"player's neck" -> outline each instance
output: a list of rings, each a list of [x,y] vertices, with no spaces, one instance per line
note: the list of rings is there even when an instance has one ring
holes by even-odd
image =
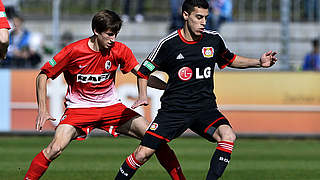
[[[96,36],[94,35],[93,37],[92,35],[89,39],[88,44],[89,48],[93,50],[93,51],[100,52],[107,52],[108,50],[100,46],[98,40]]]
[[[193,33],[186,27],[183,27],[181,30],[181,34],[185,40],[190,41],[198,41],[201,37],[202,36],[197,36]]]
[[[97,40],[96,36],[91,36],[89,39],[88,44],[89,48],[94,51],[98,51],[96,52],[100,51],[100,50]]]

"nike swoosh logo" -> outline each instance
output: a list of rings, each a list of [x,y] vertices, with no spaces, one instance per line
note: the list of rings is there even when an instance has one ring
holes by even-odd
[[[81,69],[89,65],[79,65],[80,70]]]

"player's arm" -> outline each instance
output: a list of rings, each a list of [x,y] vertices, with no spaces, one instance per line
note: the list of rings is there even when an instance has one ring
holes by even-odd
[[[55,120],[55,119],[51,117],[47,108],[47,96],[46,98],[47,92],[47,82],[48,78],[46,74],[41,71],[38,75],[36,79],[36,90],[38,109],[38,115],[36,121],[36,129],[37,131],[41,131],[45,121],[50,120]]]
[[[168,84],[156,76],[152,75],[151,74],[148,80],[148,84],[146,84],[150,87],[155,88],[161,90],[165,90],[167,85]]]
[[[147,96],[147,91],[148,79],[150,78],[150,74],[156,70],[155,65],[153,65],[147,58],[140,67],[139,66],[139,65],[134,68],[134,72],[137,76],[137,82],[138,90],[139,96],[138,94],[138,99],[132,106],[133,109],[139,106],[146,105],[148,105]],[[162,84],[163,87],[161,88],[165,88],[166,85],[162,83],[159,83],[161,80],[159,79],[158,83],[161,84]],[[153,83],[158,84],[154,81],[150,81],[153,82],[149,84],[153,85],[151,84]],[[155,80],[154,78],[153,80]]]
[[[7,19],[5,11],[5,8],[1,0],[0,1],[0,59],[5,59],[7,53],[7,49],[9,44],[9,33],[8,29],[10,29],[10,26]]]
[[[5,59],[7,51],[7,49],[9,45],[9,34],[8,29],[4,28],[2,29],[0,29],[0,59]]]
[[[152,75],[151,75],[148,77],[147,86],[157,89],[161,90],[165,90],[167,85],[168,84],[156,76]],[[133,73],[137,76],[138,76],[137,72],[139,71],[140,65],[138,65],[132,70],[132,74]]]
[[[148,80],[141,77],[137,76],[138,95],[138,98],[134,103],[131,108],[135,109],[136,108],[140,106],[144,106],[148,105],[147,90],[147,86]]]
[[[247,58],[247,57],[240,56],[236,56],[235,60],[229,65],[230,67],[237,68],[257,68],[261,67],[266,68],[270,67],[274,64],[276,63],[277,59],[275,56],[277,53],[272,51],[269,51],[261,55],[260,59]]]

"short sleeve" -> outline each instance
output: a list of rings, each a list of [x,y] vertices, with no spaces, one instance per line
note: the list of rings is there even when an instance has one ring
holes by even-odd
[[[165,64],[168,54],[167,48],[165,43],[161,43],[161,40],[157,47],[153,49],[153,51],[149,54],[147,58],[142,64],[139,70],[138,74],[142,77],[147,77],[153,72],[159,69],[159,70],[163,70],[165,68]]]
[[[123,43],[120,47],[119,51],[120,61],[120,70],[125,74],[131,71],[135,66],[139,64],[136,59],[130,48],[129,48],[125,45]]]
[[[5,28],[10,29],[10,25],[9,25],[5,11],[5,8],[1,0],[0,3],[0,29],[1,29]]]
[[[50,60],[44,64],[44,65],[41,69],[49,78],[54,79],[57,77],[64,71],[70,60],[70,55],[72,52],[72,51],[68,46],[64,48],[59,52],[59,53]]]
[[[220,35],[216,36],[218,37],[219,44],[218,48],[217,57],[216,61],[220,69],[222,69],[229,65],[235,60],[236,56],[234,53],[233,53],[228,49],[227,48],[223,39]]]

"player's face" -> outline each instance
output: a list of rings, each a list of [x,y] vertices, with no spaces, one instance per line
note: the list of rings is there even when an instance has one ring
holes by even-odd
[[[115,41],[117,35],[118,34],[110,30],[106,30],[106,31],[100,33],[96,33],[96,34],[98,38],[98,42],[100,47],[104,49],[110,49],[113,45]]]
[[[201,8],[195,7],[194,11],[191,12],[191,14],[189,14],[186,12],[183,13],[183,16],[184,18],[187,22],[187,27],[191,33],[192,33],[197,36],[200,36],[204,30],[206,25],[207,18],[209,14],[208,9]]]

